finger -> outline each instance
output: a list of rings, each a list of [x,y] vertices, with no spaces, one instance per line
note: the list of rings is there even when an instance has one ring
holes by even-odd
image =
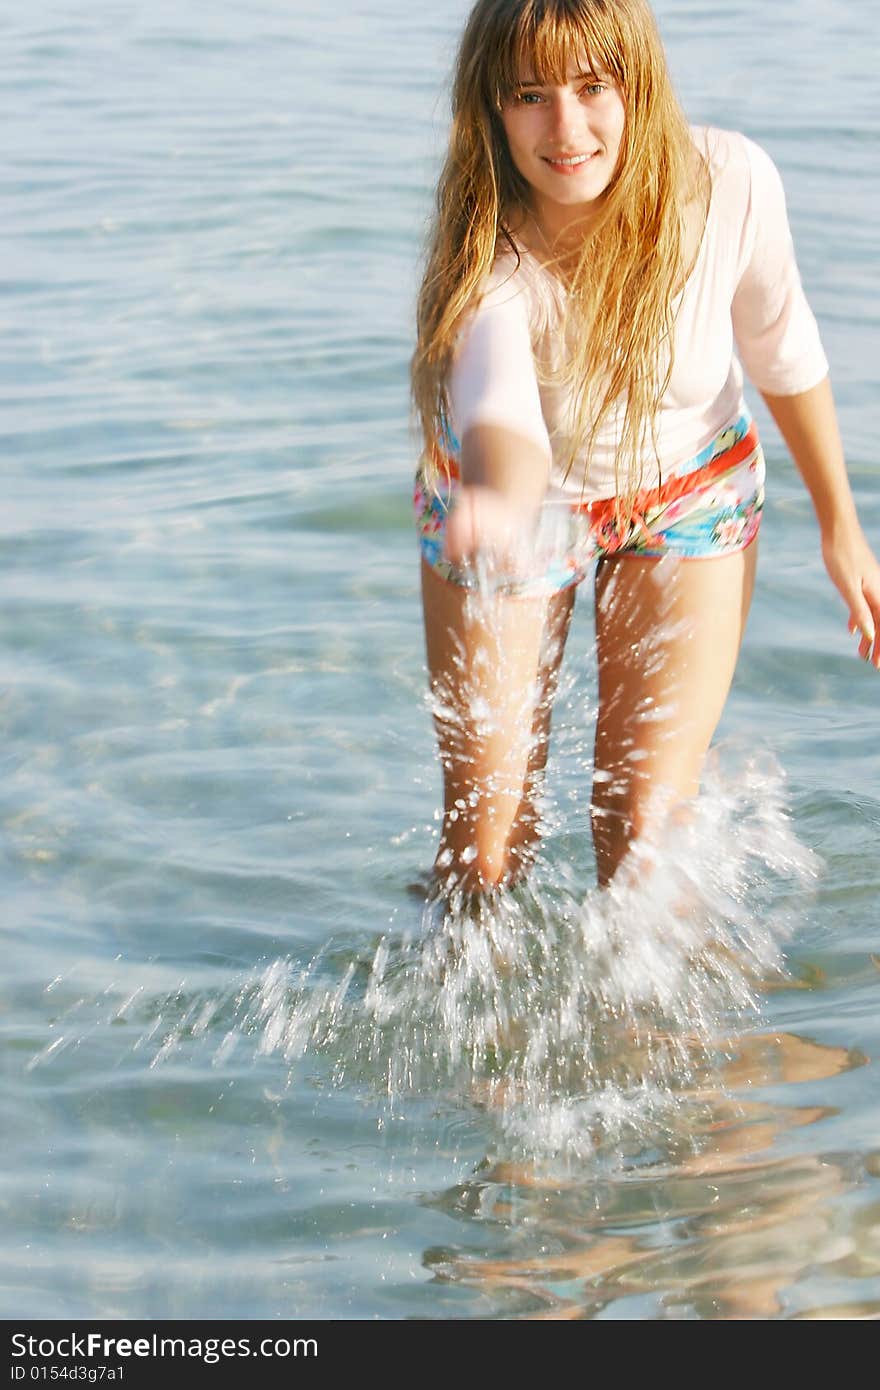
[[[870,650],[866,659],[871,661],[875,668],[880,670],[880,601],[874,608],[872,615],[874,627],[873,641],[867,643]]]
[[[870,619],[873,625],[873,639],[871,643],[873,650],[869,658],[876,669],[880,669],[880,587],[872,576],[862,582],[862,592],[864,600],[870,613]]]
[[[469,500],[459,498],[448,515],[445,528],[444,543],[444,556],[453,565],[461,565],[467,561],[473,549],[474,529]]]
[[[876,635],[876,627],[873,615],[867,604],[863,602],[854,607],[851,620],[862,636],[872,645]]]
[[[448,528],[444,537],[443,552],[443,556],[450,564],[457,565],[461,563],[462,556],[461,549],[454,531]]]
[[[880,632],[880,623],[876,622],[870,607],[865,597],[861,594],[851,607],[848,628],[851,635],[859,635],[859,655],[866,660],[870,659],[871,649],[878,643],[878,632]]]

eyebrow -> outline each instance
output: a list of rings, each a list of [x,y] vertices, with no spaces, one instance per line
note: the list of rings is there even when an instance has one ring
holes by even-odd
[[[608,77],[603,77],[591,71],[587,72],[580,72],[567,79],[567,82],[572,82],[584,79],[595,81],[607,81]],[[537,88],[546,85],[550,85],[531,80],[523,80],[518,85],[521,89],[531,88]]]

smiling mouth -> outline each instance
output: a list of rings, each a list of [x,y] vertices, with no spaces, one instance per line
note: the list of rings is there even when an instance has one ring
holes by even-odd
[[[578,154],[567,156],[543,156],[542,159],[554,168],[576,169],[593,159],[599,152],[595,151],[587,154]]]

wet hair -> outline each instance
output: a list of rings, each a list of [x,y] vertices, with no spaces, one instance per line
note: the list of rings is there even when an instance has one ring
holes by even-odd
[[[626,112],[618,164],[587,228],[576,264],[566,264],[567,310],[577,329],[564,337],[570,345],[563,362],[554,364],[552,379],[569,387],[573,400],[573,427],[566,474],[575,469],[587,479],[594,440],[612,413],[620,422],[615,470],[619,521],[629,516],[647,448],[656,455],[656,416],[671,375],[675,299],[693,265],[685,264],[684,210],[695,200],[707,215],[711,188],[708,166],[700,157],[672,85],[660,36],[647,0],[478,0],[470,15],[459,48],[452,93],[452,125],[418,302],[417,344],[412,363],[413,400],[421,425],[429,468],[436,475],[438,450],[449,416],[448,379],[458,333],[500,251],[518,252],[514,228],[530,210],[530,189],[510,158],[501,112],[525,78],[541,85],[565,85],[572,65],[587,62],[596,74],[608,74],[620,88]]]

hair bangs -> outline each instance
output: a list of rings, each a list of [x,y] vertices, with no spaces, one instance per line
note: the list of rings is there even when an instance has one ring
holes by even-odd
[[[498,33],[494,51],[494,71],[489,82],[493,104],[509,102],[526,81],[543,85],[565,85],[573,68],[596,75],[608,74],[619,82],[624,80],[619,39],[612,14],[606,4],[586,5],[566,0],[528,0],[517,16],[515,24],[506,26],[506,32]]]
[[[487,276],[502,251],[512,251],[519,265],[522,226],[532,211],[531,188],[511,160],[501,109],[528,83],[555,88],[586,72],[620,85],[626,118],[617,171],[604,191],[577,257],[563,269],[568,295],[561,332],[568,347],[560,362],[536,360],[537,378],[571,394],[571,423],[556,460],[566,477],[575,467],[587,485],[596,443],[604,431],[615,435],[615,505],[619,518],[629,517],[648,454],[657,455],[657,419],[671,375],[676,302],[697,254],[685,240],[685,222],[704,225],[712,196],[708,161],[698,149],[671,82],[659,31],[648,0],[476,0],[461,42],[452,95],[453,122],[448,153],[438,185],[436,212],[418,307],[418,341],[412,368],[413,398],[421,420],[429,475],[434,476],[450,420],[449,381],[462,323],[480,299]]]

